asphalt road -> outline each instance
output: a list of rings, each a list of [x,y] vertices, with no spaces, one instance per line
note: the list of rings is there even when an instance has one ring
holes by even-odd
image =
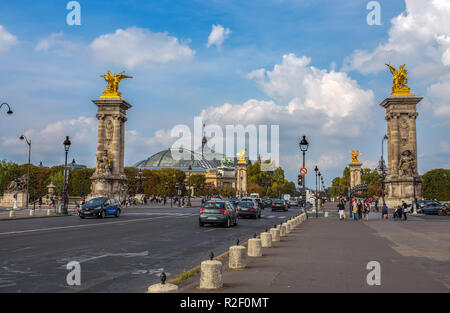
[[[242,243],[254,235],[301,212],[298,208],[292,208],[287,212],[273,212],[268,209],[264,209],[261,220],[240,219],[238,226],[227,229],[219,227],[198,227],[198,208],[149,209],[141,208],[128,208],[123,210],[120,218],[110,217],[103,219],[81,219],[77,216],[5,221],[0,221],[0,292],[145,292],[148,286],[159,281],[159,275],[164,270],[169,276],[191,268],[207,258],[211,251],[218,255],[224,252],[239,239]],[[65,268],[70,261],[78,261],[81,266],[81,286],[69,286],[66,281],[66,277],[70,271]]]

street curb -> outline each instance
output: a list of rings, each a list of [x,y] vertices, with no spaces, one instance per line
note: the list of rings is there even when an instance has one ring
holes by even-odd
[[[47,218],[58,217],[62,217],[73,216],[71,215],[51,215],[49,216],[46,215],[42,216],[25,216],[21,217],[7,218],[0,218],[0,221],[6,221],[17,220],[32,219]]]

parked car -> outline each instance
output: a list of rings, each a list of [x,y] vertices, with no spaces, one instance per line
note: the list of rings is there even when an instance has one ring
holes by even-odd
[[[234,225],[234,226],[238,225],[238,217],[236,208],[229,201],[221,200],[215,201],[208,201],[204,203],[200,209],[199,222],[199,226],[201,227],[207,224],[222,225],[228,228]]]
[[[272,211],[280,210],[284,211],[288,211],[288,208],[284,200],[278,199],[274,200],[273,199],[272,206]]]
[[[436,201],[425,201],[427,202],[422,202],[418,204],[419,208],[418,210],[420,213],[432,215],[439,214],[440,211],[442,206],[441,203],[440,203]]]
[[[242,201],[237,204],[238,212],[238,216],[241,217],[250,217],[255,219],[260,218],[261,218],[261,209],[259,205],[255,205],[254,202],[248,201]]]
[[[113,198],[101,197],[91,199],[81,206],[78,213],[80,218],[83,219],[86,217],[94,217],[103,218],[107,216],[112,216],[119,217],[121,213],[121,207],[120,203],[117,199]]]

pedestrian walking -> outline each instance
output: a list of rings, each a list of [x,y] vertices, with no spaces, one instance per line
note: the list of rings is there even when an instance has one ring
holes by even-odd
[[[365,203],[365,207],[364,211],[366,220],[368,221],[369,219],[370,208],[370,204],[369,201],[366,201]]]
[[[407,216],[408,210],[407,204],[403,201],[402,202],[403,216],[405,221],[407,220]]]
[[[353,212],[352,210],[354,220],[357,221],[359,219],[358,214],[358,207],[356,203],[356,201],[354,201],[353,210]]]
[[[342,200],[339,200],[338,209],[339,215],[339,219],[342,220],[344,219],[344,214],[345,206]]]
[[[388,208],[386,204],[384,202],[382,209],[382,215],[383,219],[387,219],[388,217]]]
[[[41,209],[42,208],[43,200],[42,202],[42,197],[39,197],[38,208]]]
[[[376,212],[379,212],[378,201],[380,200],[377,198],[375,202],[375,208]]]
[[[358,215],[358,219],[360,220],[362,219],[362,215],[363,207],[361,200],[358,200],[357,207]]]

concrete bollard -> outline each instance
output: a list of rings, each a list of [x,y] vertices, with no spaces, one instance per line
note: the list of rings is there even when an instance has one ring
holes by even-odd
[[[200,289],[217,289],[223,287],[222,270],[222,264],[220,261],[212,260],[202,261],[201,266]]]
[[[283,225],[281,225],[280,230],[280,237],[282,237],[286,236],[286,227],[283,223]]]
[[[35,216],[35,210],[31,209],[29,212],[29,216],[31,217]]]
[[[10,210],[9,213],[9,218],[14,218],[15,216],[15,211],[14,210]]]
[[[159,283],[157,284],[151,285],[148,289],[148,293],[178,293],[178,287],[177,285],[169,284],[165,284]]]
[[[248,256],[253,257],[261,257],[262,255],[262,248],[261,239],[253,238],[248,240]]]
[[[50,216],[52,214],[51,209],[47,209],[47,216]]]
[[[271,227],[270,232],[272,236],[272,242],[279,242],[280,240],[280,230],[277,228],[272,228]]]
[[[291,232],[291,228],[289,223],[288,222],[284,223],[284,224],[286,228],[286,234],[290,233]]]
[[[325,212],[324,215],[325,218],[329,217],[328,216],[328,212]]]
[[[229,268],[232,269],[242,269],[246,267],[247,263],[247,250],[244,246],[234,245],[236,246],[231,246],[229,250]]]
[[[271,248],[272,246],[272,237],[271,233],[267,232],[262,232],[260,236],[261,240],[261,244],[263,248]]]

